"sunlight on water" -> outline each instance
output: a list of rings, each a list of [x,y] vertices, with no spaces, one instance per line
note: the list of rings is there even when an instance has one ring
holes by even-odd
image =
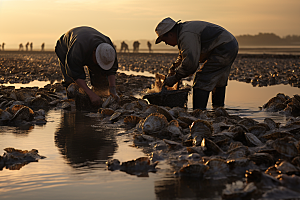
[[[156,173],[149,173],[149,177],[139,177],[118,171],[107,171],[105,162],[110,158],[118,159],[122,162],[138,158],[145,155],[142,150],[131,146],[130,137],[122,134],[123,128],[106,128],[99,125],[98,119],[85,116],[85,113],[63,111],[59,110],[50,110],[46,116],[47,124],[42,126],[35,126],[30,130],[22,130],[12,127],[0,126],[0,155],[4,154],[2,149],[9,147],[25,150],[37,149],[40,155],[46,156],[46,158],[24,166],[19,170],[13,170],[3,169],[0,173],[0,187],[1,199],[39,199],[43,196],[43,199],[97,199],[101,198],[122,199],[129,197],[133,199],[157,199],[172,195],[177,198],[182,194],[182,198],[201,196],[207,199],[220,196],[222,188],[215,188],[214,194],[204,196],[205,191],[210,191],[207,187],[198,187],[183,179],[179,181],[166,171],[164,165],[160,165],[161,170]],[[280,123],[285,123],[286,118],[276,113],[261,112],[259,108],[278,93],[283,93],[291,97],[299,92],[299,88],[294,88],[288,85],[280,85],[265,87],[254,87],[250,84],[233,81],[229,81],[225,103],[229,113],[252,118],[260,122],[269,117]],[[154,75],[140,72],[123,71],[127,74],[145,75],[154,77]],[[192,109],[192,93],[188,98],[188,109]],[[35,82],[34,86],[42,87],[49,82]],[[211,109],[211,98],[208,102],[208,109]],[[179,194],[172,194],[174,190],[183,192]],[[183,81],[191,86],[193,81]],[[25,84],[19,87],[33,86]]]

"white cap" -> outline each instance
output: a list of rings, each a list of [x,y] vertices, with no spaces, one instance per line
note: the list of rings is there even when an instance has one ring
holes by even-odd
[[[106,43],[100,43],[96,49],[95,56],[96,56],[96,60],[98,64],[102,69],[107,70],[111,69],[111,68],[113,65],[115,60],[116,54],[114,49],[110,44]]]
[[[158,36],[158,38],[157,38],[155,43],[157,44],[161,42],[162,38],[163,35],[168,32],[178,23],[174,21],[174,20],[169,17],[168,17],[164,19],[157,25],[157,26],[155,30],[155,31]]]

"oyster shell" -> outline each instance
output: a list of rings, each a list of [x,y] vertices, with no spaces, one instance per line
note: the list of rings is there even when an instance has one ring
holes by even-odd
[[[74,98],[80,93],[79,88],[79,87],[76,83],[72,83],[68,86],[67,90],[68,98]]]
[[[204,137],[207,138],[211,137],[214,131],[212,126],[209,122],[202,120],[199,119],[199,120],[194,121],[191,126],[190,129],[192,137],[198,136],[198,135],[204,138]]]
[[[18,170],[22,167],[31,162],[36,162],[40,159],[43,159],[47,157],[43,156],[42,156],[38,154],[38,150],[34,149],[30,150],[31,151],[26,150],[22,150],[13,148],[6,148],[3,150],[7,152],[2,155],[4,156],[0,156],[0,160],[1,162],[1,158],[5,161],[3,167],[5,167],[12,170]],[[0,170],[2,169],[0,165]]]
[[[293,141],[289,139],[291,137],[286,137],[284,138],[280,138],[275,140],[272,145],[275,150],[279,153],[285,156],[289,157],[293,157],[297,156],[298,152],[298,151]]]
[[[50,106],[48,101],[44,98],[42,98],[39,94],[37,97],[30,101],[29,105],[33,108],[38,110],[39,109],[48,109],[49,107]]]
[[[114,97],[110,95],[103,103],[102,106],[103,108],[107,108],[107,107],[115,102],[115,101]]]
[[[229,166],[225,160],[217,158],[213,158],[211,159],[205,163],[209,168],[210,169],[206,172],[205,177],[222,178],[226,178],[228,176],[229,170]]]
[[[137,116],[131,115],[124,118],[124,123],[130,126],[131,127],[137,126],[135,125],[138,124],[143,118]]]
[[[206,138],[203,138],[202,143],[201,141],[201,146],[206,148],[207,149],[203,152],[207,155],[211,155],[211,154],[215,155],[218,154],[222,154],[224,153],[222,149],[212,141]]]
[[[178,118],[180,116],[178,115],[184,116],[188,115],[188,114],[184,108],[178,107],[174,107],[168,111],[174,118]]]
[[[13,116],[11,113],[5,110],[0,109],[0,121],[6,121],[10,120]]]
[[[290,174],[297,172],[299,172],[299,168],[298,168],[292,164],[287,161],[283,161],[279,164],[275,164],[275,166],[279,172],[279,173]]]
[[[225,108],[221,107],[216,107],[218,108],[214,109],[214,114],[215,112],[216,117],[225,116],[223,117],[228,117],[229,115]]]
[[[275,129],[276,127],[277,129],[277,125],[275,121],[270,118],[265,118],[264,121],[264,123],[266,123],[270,129],[271,130]]]
[[[258,124],[258,122],[250,118],[246,118],[242,119],[242,120],[238,122],[238,124],[243,125],[249,129],[249,128]]]
[[[269,140],[275,140],[279,138],[283,138],[287,136],[292,137],[294,136],[288,132],[280,131],[275,131],[277,132],[273,132],[263,135],[262,137]]]
[[[181,129],[177,120],[173,120],[171,121],[170,121],[167,127],[167,131],[173,135],[171,136],[173,136],[177,137],[182,135]]]
[[[139,145],[147,145],[151,142],[155,141],[155,138],[151,136],[143,134],[137,134],[135,135],[134,135],[133,139],[134,139],[133,143],[138,146]]]
[[[113,115],[115,111],[113,109],[109,108],[105,108],[101,110],[101,114],[105,116],[112,116]]]
[[[248,147],[244,146],[239,146],[235,148],[228,151],[227,150],[227,154],[229,154],[227,158],[228,160],[233,159],[235,159],[245,157],[250,153]]]
[[[266,128],[264,126],[258,125],[254,125],[256,126],[253,126],[249,128],[249,132],[255,135],[256,136],[258,136],[265,133],[266,132]]]
[[[248,158],[252,161],[257,165],[261,165],[264,164],[268,166],[272,165],[274,164],[274,160],[273,156],[269,155],[271,154],[265,153],[255,153],[253,154],[248,156]]]
[[[156,171],[155,167],[159,162],[157,161],[151,164],[150,159],[147,157],[139,157],[141,158],[137,158],[137,159],[125,162],[122,162],[121,167],[120,165],[120,170],[122,171],[126,171],[127,173],[134,174],[142,171],[147,172],[151,171],[154,172]]]
[[[248,146],[262,146],[263,144],[254,134],[250,133],[245,133],[245,137],[248,143]]]
[[[26,106],[21,107],[18,111],[17,109],[16,113],[13,116],[11,120],[12,121],[16,122],[17,121],[21,121],[23,120],[28,121],[32,121],[34,118],[34,114],[33,110]]]
[[[176,174],[180,176],[188,176],[199,177],[203,177],[203,176],[205,173],[209,168],[207,165],[201,164],[189,164],[187,165],[182,167]]]
[[[121,112],[114,112],[112,116],[111,114],[110,121],[111,121],[115,122],[119,120],[121,118],[122,114]]]
[[[152,114],[148,116],[145,120],[143,124],[143,131],[148,134],[151,134],[156,133],[161,131],[167,126],[168,122],[165,116],[159,113],[152,113]]]

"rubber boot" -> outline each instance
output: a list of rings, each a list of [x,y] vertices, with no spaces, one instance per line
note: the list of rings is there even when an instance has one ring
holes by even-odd
[[[193,91],[193,107],[194,111],[196,109],[206,110],[207,102],[208,102],[209,94],[211,92],[203,90],[194,88]]]

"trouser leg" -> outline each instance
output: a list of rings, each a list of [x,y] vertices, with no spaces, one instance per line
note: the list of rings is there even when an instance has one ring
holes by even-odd
[[[208,101],[210,91],[209,93],[209,91],[201,90],[202,89],[193,88],[193,107],[194,111],[196,109],[206,110],[207,103]]]
[[[218,107],[224,107],[225,96],[226,86],[222,86],[224,87],[215,87],[213,91],[212,92],[212,104],[213,108]]]

